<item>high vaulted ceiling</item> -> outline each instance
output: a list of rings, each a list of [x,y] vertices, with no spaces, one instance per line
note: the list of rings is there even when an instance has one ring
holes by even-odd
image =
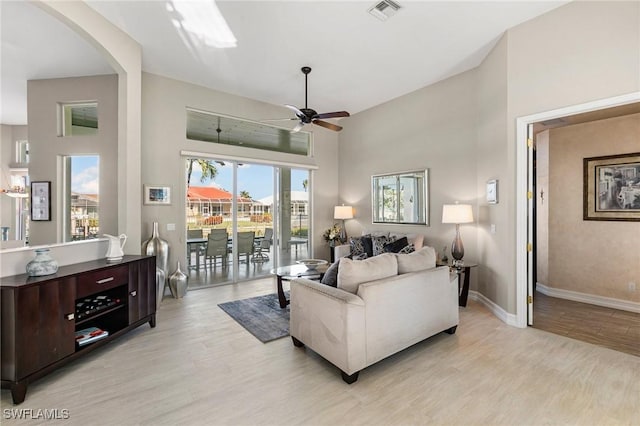
[[[88,0],[89,5],[140,43],[143,50],[143,70],[238,95],[278,105],[289,104],[304,107],[304,77],[299,68],[308,64],[313,70],[309,76],[309,107],[319,112],[346,110],[353,114],[477,66],[506,30],[566,3],[562,1],[543,2],[537,1],[399,1],[402,8],[384,23],[366,12],[376,1],[219,1],[215,3],[237,40],[237,47],[225,49],[207,46],[202,37],[188,31],[176,21],[175,0],[157,1],[122,1]],[[26,80],[113,73],[106,61],[84,40],[67,27],[32,4],[22,1],[0,1],[2,46],[0,124],[26,124]],[[283,107],[281,117],[292,117],[291,111]]]

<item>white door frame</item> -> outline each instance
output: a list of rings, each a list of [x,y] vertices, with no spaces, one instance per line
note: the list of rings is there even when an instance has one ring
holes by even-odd
[[[516,266],[516,327],[527,328],[527,311],[528,305],[527,301],[528,271],[528,256],[527,245],[533,241],[528,241],[528,228],[529,224],[528,209],[527,186],[528,179],[532,178],[533,170],[529,170],[527,163],[527,125],[547,120],[628,104],[640,101],[640,91],[618,96],[589,102],[517,118],[516,123],[516,142],[517,146],[516,155]]]

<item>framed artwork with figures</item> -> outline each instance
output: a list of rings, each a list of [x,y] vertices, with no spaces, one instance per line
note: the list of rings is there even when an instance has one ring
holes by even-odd
[[[640,221],[640,152],[633,153],[584,158],[583,163],[584,186],[583,191],[583,220],[630,221]]]
[[[31,184],[31,221],[51,221],[51,181],[33,181]]]

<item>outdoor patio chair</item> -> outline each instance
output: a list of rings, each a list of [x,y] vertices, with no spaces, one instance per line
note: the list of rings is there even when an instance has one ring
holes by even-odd
[[[252,259],[253,262],[264,262],[269,260],[269,256],[270,250],[272,244],[273,232],[273,228],[266,228],[264,236],[261,240],[256,243],[256,247],[257,251],[254,255]]]
[[[188,263],[191,268],[191,257],[193,253],[196,253],[197,258],[196,260],[196,264],[199,264],[199,257],[205,254],[206,248],[206,242],[201,244],[188,244],[189,251],[188,256]],[[196,239],[203,239],[203,233],[202,229],[187,229],[187,240]]]
[[[205,269],[207,260],[213,258],[213,266],[215,266],[217,256],[221,256],[221,264],[224,269],[227,265],[227,257],[229,252],[227,247],[228,237],[227,231],[223,229],[215,230],[215,229],[209,234],[205,254]],[[212,264],[208,265],[211,269]]]
[[[238,258],[243,255],[246,256],[246,261],[248,264],[250,256],[254,254],[254,232],[238,232],[237,237],[237,242]]]

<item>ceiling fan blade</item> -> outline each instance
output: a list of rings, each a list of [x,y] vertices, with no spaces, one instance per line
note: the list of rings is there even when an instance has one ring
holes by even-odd
[[[304,124],[303,122],[299,122],[291,131],[291,133],[296,133],[300,131],[303,128]]]
[[[291,110],[299,117],[304,117],[305,115],[301,110],[294,106],[290,105],[286,105],[284,106],[288,108]]]
[[[312,123],[331,130],[336,131],[340,131],[344,128],[342,127],[325,121],[314,119]]]
[[[319,114],[317,114],[312,118],[317,119],[335,118],[342,117],[350,117],[349,113],[345,111],[338,111],[336,112],[325,113]]]
[[[289,118],[271,119],[267,119],[259,120],[262,122],[267,122],[282,121],[286,121],[299,120],[299,118],[295,117],[297,118]]]

